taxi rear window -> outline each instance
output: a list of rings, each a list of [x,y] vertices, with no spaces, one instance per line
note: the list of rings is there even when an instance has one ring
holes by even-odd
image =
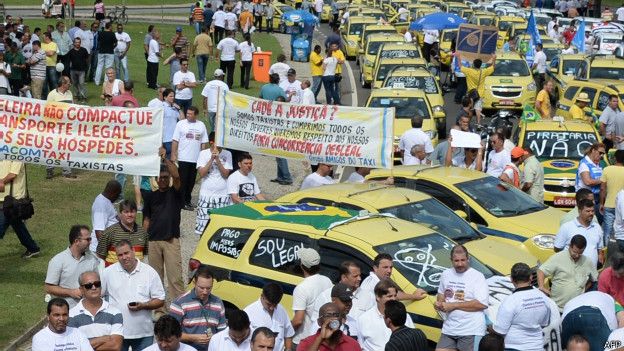
[[[495,67],[493,75],[496,76],[509,76],[513,77],[526,76],[530,75],[527,64],[524,60],[502,59],[496,61]]]
[[[208,249],[211,251],[221,255],[237,259],[245,244],[253,232],[253,229],[235,228],[225,228],[221,228],[216,232],[213,235],[208,242]]]
[[[583,157],[585,152],[591,145],[597,141],[596,135],[591,132],[575,132],[559,131],[555,132],[549,131],[527,131],[525,135],[524,146],[529,146],[538,159],[568,159],[579,160]]]
[[[416,88],[424,90],[428,94],[437,94],[438,92],[437,86],[433,77],[429,76],[423,76],[419,77],[413,76],[389,76],[384,83],[384,87],[405,88]]]
[[[409,119],[416,115],[421,116],[425,119],[429,119],[430,117],[429,110],[424,99],[413,97],[373,97],[370,102],[369,107],[395,107],[395,118],[404,119]]]
[[[414,49],[385,49],[380,52],[380,58],[420,58],[420,55],[418,50]]]

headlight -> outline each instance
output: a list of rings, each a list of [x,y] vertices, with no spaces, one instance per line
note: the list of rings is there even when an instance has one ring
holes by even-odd
[[[432,110],[434,111],[432,112],[442,112],[444,111],[442,106],[440,105],[435,105],[437,106],[433,106]]]
[[[553,249],[554,247],[555,235],[549,234],[539,234],[532,238],[534,244],[538,247],[542,249]]]
[[[527,89],[530,91],[535,91],[536,89],[536,84],[533,82],[532,82],[528,84]]]
[[[426,133],[429,137],[429,138],[433,140],[434,139],[437,137],[437,132],[432,130],[428,131],[426,131]]]

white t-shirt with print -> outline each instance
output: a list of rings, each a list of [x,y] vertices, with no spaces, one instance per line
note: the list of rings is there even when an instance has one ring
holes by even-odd
[[[126,51],[128,46],[131,41],[131,39],[129,35],[125,32],[120,33],[116,32],[115,31],[115,35],[117,40],[117,44],[115,48],[115,52],[119,54],[120,54]]]
[[[181,90],[177,88],[177,85],[183,82],[191,83],[195,83],[196,81],[194,73],[190,71],[184,72],[180,70],[174,74],[173,79],[173,85],[176,86],[175,91],[175,97],[180,100],[189,100],[193,98],[193,93],[192,88],[186,87]]]
[[[247,175],[243,175],[240,171],[236,171],[229,176],[227,180],[227,190],[228,194],[236,194],[244,201],[250,201],[255,200],[255,196],[261,193],[256,177],[251,173]]]
[[[205,125],[202,121],[197,120],[194,122],[190,122],[186,119],[177,122],[174,132],[172,140],[178,142],[178,153],[177,157],[178,161],[196,163],[203,143],[208,143],[208,134]]]
[[[228,195],[227,186],[227,178],[223,178],[215,161],[214,160],[208,173],[202,180],[200,190],[200,196],[204,196],[208,197],[215,196],[221,196]],[[218,156],[224,168],[231,171],[233,169],[232,160],[232,155],[230,151],[223,149]],[[198,169],[207,165],[212,157],[212,149],[205,149],[200,152],[197,162],[197,167]]]
[[[491,150],[488,157],[488,163],[487,174],[497,178],[501,175],[504,169],[507,164],[511,163],[511,155],[507,150],[503,149],[498,153],[494,150]]]
[[[295,79],[292,83],[287,80],[283,82],[280,82],[279,86],[283,89],[287,97],[292,93],[290,103],[296,104],[300,104],[302,100],[303,95],[303,91],[301,88],[301,82]]]
[[[67,327],[65,332],[60,334],[55,333],[47,326],[34,335],[32,339],[32,351],[92,351],[93,349],[90,344],[88,339],[77,328]]]
[[[487,283],[483,274],[473,268],[469,268],[465,273],[457,273],[454,268],[449,268],[442,273],[438,290],[438,294],[444,295],[444,302],[463,302],[475,300],[479,301],[483,305],[488,306],[489,296]],[[484,311],[472,312],[468,312],[460,310],[453,310],[447,314],[447,319],[443,322],[442,333],[447,335],[454,336],[484,335],[485,331],[485,316]]]

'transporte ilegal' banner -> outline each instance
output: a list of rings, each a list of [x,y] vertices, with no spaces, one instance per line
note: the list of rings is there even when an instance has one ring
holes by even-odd
[[[323,163],[346,166],[380,168],[392,168],[392,156],[394,108],[374,108],[320,105],[300,105],[264,100],[232,92],[226,92],[220,96],[216,121],[216,137],[217,145],[232,149],[279,157],[295,159],[306,159],[313,163]]]
[[[0,95],[0,160],[16,160],[28,163],[135,175],[158,176],[160,162],[157,150],[162,143],[163,108],[140,108],[134,109],[115,107],[94,107]]]

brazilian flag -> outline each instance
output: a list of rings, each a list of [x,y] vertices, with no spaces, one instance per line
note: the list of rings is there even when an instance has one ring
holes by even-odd
[[[531,122],[536,121],[541,119],[540,115],[533,107],[529,105],[525,105],[522,113],[521,120],[525,122]]]

